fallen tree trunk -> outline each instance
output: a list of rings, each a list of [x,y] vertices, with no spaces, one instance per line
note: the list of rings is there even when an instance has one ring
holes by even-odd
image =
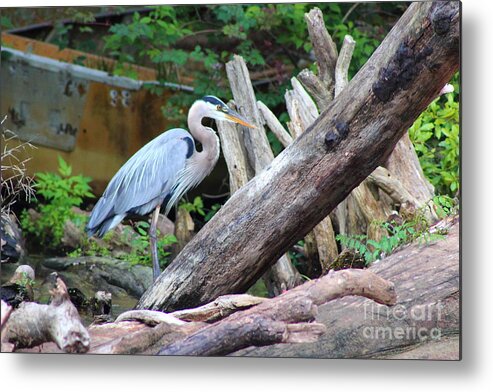
[[[370,267],[369,270],[394,283],[398,300],[396,305],[391,308],[383,307],[362,298],[352,297],[335,300],[320,308],[315,321],[324,324],[328,330],[316,343],[275,345],[269,347],[245,349],[234,354],[240,356],[280,357],[341,358],[377,358],[384,357],[459,360],[460,309],[459,232],[459,222],[456,216],[451,223],[449,219],[439,223],[440,228],[452,224],[445,238],[427,245],[416,243],[407,246]]]
[[[210,301],[222,294],[244,292],[294,243],[305,235],[377,167],[383,164],[397,143],[412,123],[436,96],[459,67],[459,2],[426,2],[412,4],[397,23],[367,63],[306,132],[281,153],[265,170],[236,192],[214,217],[183,250],[140,299],[137,308],[173,310],[196,306]]]

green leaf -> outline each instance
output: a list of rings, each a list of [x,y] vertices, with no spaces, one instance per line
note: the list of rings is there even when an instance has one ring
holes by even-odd
[[[60,174],[63,176],[67,177],[71,175],[72,171],[72,170],[71,166],[66,163],[60,155],[58,155],[59,169]]]

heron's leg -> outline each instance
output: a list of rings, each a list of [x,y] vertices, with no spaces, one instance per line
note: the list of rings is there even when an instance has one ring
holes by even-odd
[[[150,242],[152,262],[153,268],[153,282],[159,277],[160,273],[160,269],[157,248],[157,226],[159,215],[160,209],[160,205],[158,205],[153,212],[151,220],[151,223],[149,231]]]

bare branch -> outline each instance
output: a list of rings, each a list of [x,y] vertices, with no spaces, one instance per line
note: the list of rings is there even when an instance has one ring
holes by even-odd
[[[338,55],[336,46],[326,28],[324,23],[322,11],[317,8],[313,8],[309,13],[305,14],[305,19],[307,23],[308,30],[317,62],[319,73],[319,77],[329,91],[329,92],[333,91],[334,85],[334,81],[333,77]]]
[[[347,86],[348,82],[348,71],[351,61],[355,45],[355,41],[350,35],[346,35],[344,39],[342,47],[339,56],[337,60],[335,71],[335,90],[334,94],[336,98],[342,90]]]
[[[311,96],[316,102],[318,107],[319,113],[328,106],[332,99],[332,98],[329,92],[325,87],[320,79],[311,71],[307,69],[304,69],[298,74],[298,78],[308,92]]]
[[[284,147],[286,147],[293,142],[293,138],[289,134],[284,128],[277,118],[263,102],[257,101],[258,107],[264,119],[266,124],[269,128],[274,134]]]

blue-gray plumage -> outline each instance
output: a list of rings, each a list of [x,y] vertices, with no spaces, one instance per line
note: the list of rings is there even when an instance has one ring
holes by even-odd
[[[215,165],[219,156],[219,139],[213,130],[202,125],[202,119],[206,117],[233,122],[252,127],[246,120],[216,97],[207,96],[191,105],[188,116],[188,124],[191,134],[183,129],[170,129],[151,141],[134,154],[119,170],[111,180],[102,196],[96,204],[91,214],[86,230],[89,236],[95,235],[101,237],[124,219],[127,214],[145,215],[153,212],[150,230],[151,251],[153,262],[153,275],[155,280],[160,272],[156,244],[156,227],[161,205],[165,204],[166,216],[188,190],[198,185],[211,171]],[[203,147],[201,152],[196,151],[193,137],[200,141]]]

